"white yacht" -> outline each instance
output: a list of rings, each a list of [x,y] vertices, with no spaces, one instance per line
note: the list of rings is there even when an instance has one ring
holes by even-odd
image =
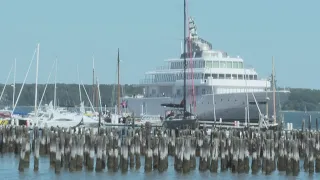
[[[251,122],[259,119],[260,115],[258,107],[263,115],[267,115],[272,118],[274,111],[274,107],[278,108],[280,102],[282,103],[288,100],[289,91],[282,90],[273,91],[273,87],[272,78],[260,79],[254,68],[245,68],[242,57],[231,57],[225,52],[213,50],[211,44],[197,35],[196,26],[193,19],[189,17],[189,37],[186,41],[188,47],[185,55],[187,56],[187,69],[186,74],[187,92],[186,104],[200,120],[214,120],[214,119],[226,121],[243,121],[248,114]],[[168,59],[165,66],[145,73],[145,78],[139,82],[144,88],[143,95],[138,95],[123,98],[127,103],[127,108],[137,116],[142,116],[146,114],[153,115],[163,115],[165,111],[161,105],[163,103],[179,103],[183,100],[184,66],[184,53],[182,53],[180,58]],[[248,104],[249,113],[245,110]],[[254,96],[257,102],[254,101]],[[274,104],[274,98],[276,103]]]

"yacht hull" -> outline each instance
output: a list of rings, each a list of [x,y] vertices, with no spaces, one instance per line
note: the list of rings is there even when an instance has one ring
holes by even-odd
[[[214,96],[215,100],[215,109],[216,119],[218,122],[220,118],[224,121],[240,121],[244,122],[246,116],[245,112],[247,95],[244,93],[231,93],[229,94],[217,94]],[[160,115],[164,116],[166,109],[167,108],[161,107],[161,103],[180,103],[183,98],[159,97],[151,98],[144,97],[146,98],[123,98],[123,100],[126,100],[129,111],[133,112],[135,117],[140,117],[144,114],[156,115]],[[267,111],[268,117],[272,117],[274,112],[273,109],[274,109],[273,98],[273,92],[253,92],[254,96],[259,104],[258,108],[252,94],[253,93],[248,93],[249,111],[249,116],[250,122],[257,122],[259,118],[259,108],[261,113],[265,115]],[[214,121],[214,114],[213,95],[211,94],[196,96],[196,106],[191,108],[191,96],[187,100],[187,109],[192,111],[192,113],[197,115],[198,119],[204,121]],[[281,104],[287,101],[290,93],[289,91],[276,91],[276,108]]]

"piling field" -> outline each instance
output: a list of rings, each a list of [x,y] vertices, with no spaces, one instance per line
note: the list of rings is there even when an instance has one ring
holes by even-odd
[[[137,128],[125,127],[114,128],[110,127],[97,129],[91,128],[61,128],[53,127],[40,130],[35,126],[31,132],[26,126],[16,126],[8,125],[0,126],[0,153],[4,155],[8,153],[14,153],[20,157],[18,171],[23,172],[30,164],[30,156],[34,156],[34,171],[39,171],[39,159],[45,156],[50,158],[50,166],[56,174],[63,173],[62,168],[67,169],[71,172],[86,170],[99,172],[110,171],[116,172],[120,171],[124,173],[131,169],[138,169],[142,168],[147,172],[154,171],[165,172],[168,168],[168,156],[174,156],[174,170],[183,173],[189,173],[195,170],[217,173],[227,171],[234,173],[250,173],[255,174],[261,172],[268,175],[277,170],[284,172],[288,175],[297,176],[302,170],[312,174],[320,172],[320,132],[304,128],[304,122],[301,130],[283,131],[275,131],[271,130],[261,131],[250,129],[212,129],[211,134],[207,134],[207,129],[194,129],[172,130],[152,127],[148,125]],[[145,160],[144,167],[141,167],[141,160]],[[304,162],[300,169],[300,160]],[[145,157],[140,159],[141,155]],[[197,158],[199,162],[197,167]]]

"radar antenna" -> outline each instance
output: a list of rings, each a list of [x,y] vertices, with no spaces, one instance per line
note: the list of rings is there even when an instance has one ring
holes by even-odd
[[[197,29],[196,25],[193,18],[191,17],[189,17],[189,30],[191,38],[191,39],[195,39],[198,38]]]

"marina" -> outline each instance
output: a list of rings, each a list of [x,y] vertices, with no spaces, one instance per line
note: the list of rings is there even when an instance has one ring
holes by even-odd
[[[220,129],[212,127],[210,133],[205,129],[191,129],[171,130],[160,127],[152,127],[150,123],[140,127],[113,127],[90,128],[82,127],[70,128],[44,127],[41,131],[35,126],[31,132],[26,126],[14,126],[10,125],[0,126],[0,152],[3,158],[8,155],[16,154],[10,157],[19,162],[17,171],[21,173],[31,168],[35,173],[42,170],[43,166],[48,167],[57,175],[65,173],[75,173],[83,171],[100,173],[111,172],[127,173],[131,171],[141,171],[146,173],[156,171],[160,173],[167,172],[169,168],[173,168],[176,173],[187,174],[198,171],[203,172],[217,173],[230,172],[234,174],[249,174],[272,175],[275,171],[282,172],[287,176],[299,176],[300,173],[305,172],[312,176],[320,172],[320,137],[318,123],[318,118],[312,124],[311,120],[303,121],[300,130],[293,129],[269,130],[260,131],[256,129]],[[43,164],[39,165],[40,160],[48,165]],[[49,159],[44,161],[40,159]]]
[[[15,10],[33,21],[22,20],[25,27],[16,24],[10,31],[15,32],[14,38],[4,39],[5,45],[2,59],[9,59],[6,51],[16,47],[15,57],[3,63],[0,97],[0,179],[161,179],[255,179],[319,179],[320,167],[320,90],[291,88],[290,78],[296,82],[312,81],[313,75],[305,71],[314,71],[312,62],[306,62],[311,57],[302,46],[299,51],[288,41],[293,39],[305,47],[311,43],[298,40],[298,36],[307,37],[308,33],[301,35],[291,35],[287,32],[279,36],[283,23],[290,24],[289,20],[276,15],[274,20],[263,10],[269,8],[264,4],[260,10],[265,17],[260,15],[253,3],[245,5],[234,3],[235,10],[228,4],[222,5],[216,2],[209,6],[215,8],[206,11],[201,3],[183,0],[162,6],[162,2],[152,2],[154,7],[130,2],[120,3],[118,8],[110,2],[95,8],[91,2],[82,10],[79,3],[67,5],[48,5],[49,9],[40,7],[30,10],[31,5]],[[276,26],[277,32],[267,38],[266,29],[260,22],[267,24],[272,21],[282,23]],[[60,21],[65,25],[53,30],[52,18],[62,14]],[[175,48],[176,35],[181,44],[180,53]],[[166,15],[179,10],[183,13],[183,20],[177,15]],[[131,84],[127,83],[130,76],[140,83]],[[34,43],[30,51],[23,41]],[[44,14],[51,9],[59,9],[49,16]],[[115,83],[109,84],[111,75],[115,74]],[[244,26],[249,35],[241,38]],[[124,17],[125,23],[120,17],[125,11],[130,17]],[[25,17],[21,16],[16,19],[7,19],[12,23]],[[161,66],[149,69],[161,63],[158,58],[165,59]],[[276,13],[277,6],[272,4],[271,12]],[[292,68],[297,60],[302,67]],[[164,8],[167,12],[160,14],[155,12]],[[37,13],[30,16],[24,10]],[[229,29],[239,34],[226,33]],[[148,26],[142,27],[141,20]],[[33,55],[29,61],[24,58]],[[276,60],[278,71],[274,70]],[[290,88],[279,87],[287,84]],[[287,31],[295,31],[294,26]],[[79,26],[79,22],[87,24]],[[142,10],[136,10],[138,5]],[[310,27],[304,24],[300,27]]]

